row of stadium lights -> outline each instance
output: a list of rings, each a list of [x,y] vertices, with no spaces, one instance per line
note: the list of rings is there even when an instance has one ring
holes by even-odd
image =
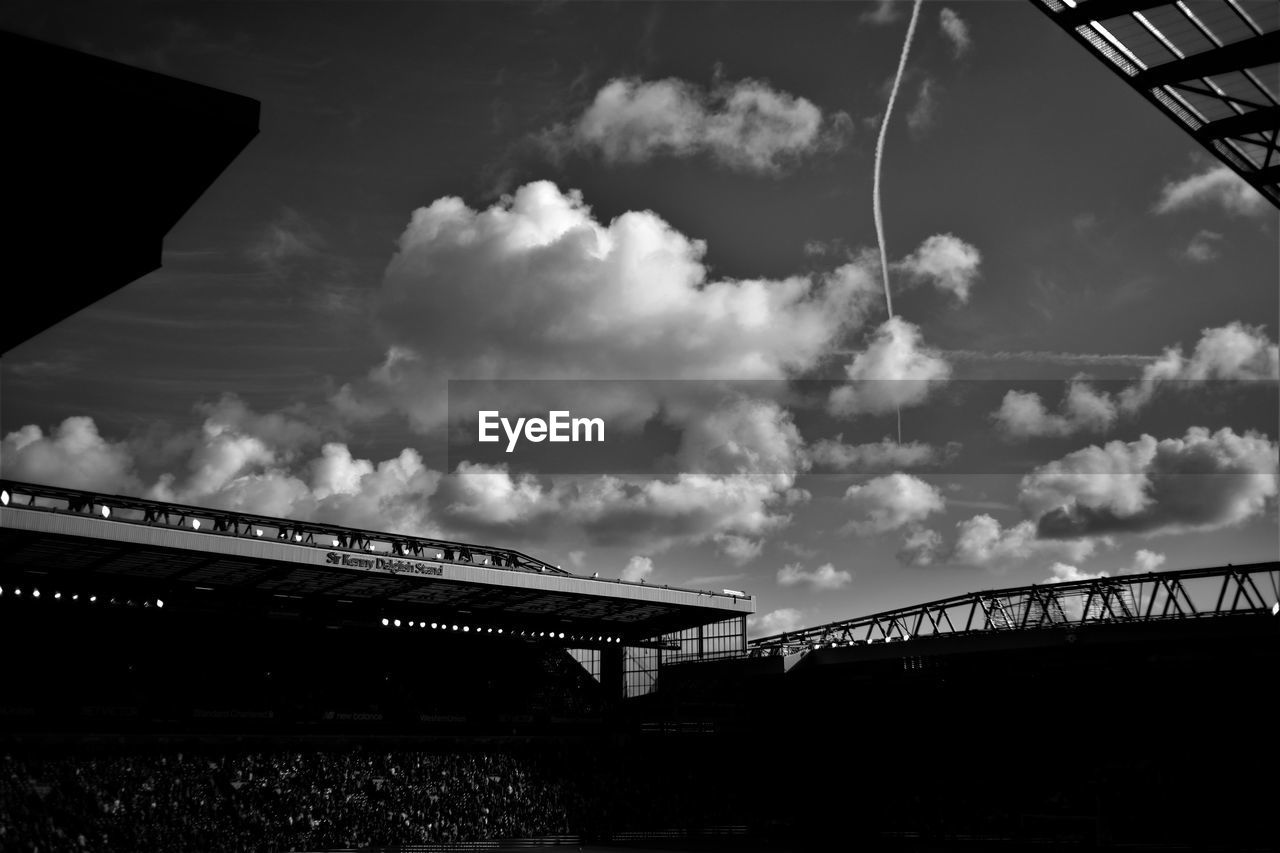
[[[430,628],[436,630],[450,630],[468,633],[472,631],[471,626],[434,622],[428,623],[424,621],[408,620],[407,627]],[[567,635],[563,632],[545,631],[538,632],[530,631],[517,631],[512,630],[508,636],[517,636],[538,638],[565,639]],[[567,639],[578,641],[591,641],[613,643],[622,643],[622,637],[600,636],[593,637],[578,635],[569,635]],[[402,627],[402,620],[383,617],[380,623],[385,627]],[[490,627],[486,628],[476,627],[474,633],[504,634],[504,629]]]
[[[290,537],[288,530],[280,530],[277,536],[278,539],[287,539],[292,538],[294,542],[301,543],[304,538],[302,534],[296,532]],[[3,489],[0,493],[0,504],[8,506],[11,499],[10,493]],[[111,508],[103,504],[98,511],[104,519],[109,519],[111,514]],[[192,518],[191,523],[192,529],[197,531],[201,529],[202,523],[199,518]],[[264,530],[260,528],[254,528],[255,536],[260,537],[264,536]],[[336,538],[332,538],[332,547],[342,547],[341,542]],[[366,550],[373,553],[377,550],[375,544],[369,543]],[[442,552],[438,552],[435,559],[444,559],[446,555]],[[481,564],[487,566],[490,562],[490,558],[486,557]],[[398,557],[403,555],[393,549]]]
[[[24,590],[20,587],[15,587],[11,590],[7,590],[0,585],[0,599],[9,593],[16,598],[23,598]],[[162,599],[144,599],[140,602],[143,607],[154,607],[162,609],[166,604]],[[55,591],[52,596],[52,600],[61,600],[65,598],[71,601],[77,601],[82,597],[78,592],[65,597],[61,591]],[[134,606],[136,602],[131,599],[121,601],[113,597],[107,600],[107,604],[113,605],[123,603],[127,606]],[[37,588],[31,588],[29,595],[30,599],[40,599],[43,593]],[[90,603],[96,603],[99,598],[95,595],[88,595],[85,600]]]

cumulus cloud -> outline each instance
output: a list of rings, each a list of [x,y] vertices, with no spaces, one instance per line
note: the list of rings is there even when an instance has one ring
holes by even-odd
[[[755,636],[769,636],[795,630],[802,626],[802,613],[794,608],[780,608],[761,615],[752,614],[747,616],[747,626],[749,634]]]
[[[717,534],[712,539],[721,553],[735,563],[740,565],[749,562],[759,556],[763,549],[763,539],[753,539],[743,536],[731,534]]]
[[[937,108],[937,82],[927,76],[920,84],[915,103],[908,113],[906,119],[909,128],[917,134],[921,134],[932,126]]]
[[[900,10],[905,0],[877,0],[875,7],[861,14],[859,20],[876,25],[885,25],[893,23],[901,19]]]
[[[51,436],[45,436],[37,426],[27,426],[5,437],[2,456],[5,476],[94,491],[142,494],[155,499],[302,520],[312,520],[409,534],[430,535],[437,531],[427,504],[439,484],[440,474],[426,468],[417,452],[408,448],[394,458],[378,462],[354,458],[343,443],[328,443],[311,459],[303,451],[318,437],[312,428],[282,413],[263,415],[252,411],[241,401],[231,397],[198,408],[206,416],[198,429],[189,430],[170,443],[178,465],[146,480],[138,472],[149,446],[144,442],[108,442],[102,439],[90,417],[68,418]]]
[[[1160,568],[1166,561],[1166,555],[1146,549],[1139,549],[1135,554],[1131,565],[1122,571],[1126,574],[1143,574],[1153,572]]]
[[[577,192],[563,192],[548,181],[529,184],[485,211],[471,210],[458,198],[443,198],[414,213],[386,273],[379,301],[379,317],[390,357],[353,396],[383,396],[408,413],[414,426],[425,431],[441,426],[447,414],[446,383],[449,378],[492,379],[782,379],[812,368],[849,329],[860,327],[880,288],[864,258],[824,274],[773,280],[713,280],[704,265],[705,244],[678,233],[653,212],[627,212],[606,224],[597,222]],[[658,403],[634,393],[605,396],[593,389],[592,416],[646,418],[656,412]]]
[[[777,571],[777,581],[780,586],[789,587],[805,584],[816,590],[834,590],[848,585],[853,578],[848,570],[836,570],[830,562],[812,571],[805,570],[799,562],[786,565]]]
[[[899,443],[887,437],[878,442],[850,444],[844,442],[841,434],[834,439],[823,439],[813,443],[809,449],[809,457],[813,465],[827,469],[842,472],[872,473],[937,464],[954,457],[961,447],[958,443],[950,443],[944,448],[921,442]]]
[[[850,383],[834,389],[828,397],[828,409],[833,415],[846,417],[865,413],[883,414],[924,402],[933,386],[945,381],[950,377],[951,369],[939,352],[925,345],[919,328],[899,316],[887,320],[876,330],[866,348],[857,354],[845,370]]]
[[[1165,383],[1216,380],[1239,381],[1280,380],[1280,346],[1270,341],[1262,326],[1248,326],[1236,321],[1224,327],[1204,328],[1191,356],[1184,355],[1181,346],[1169,347],[1159,359],[1145,367],[1140,382],[1120,393],[1120,405],[1133,412],[1148,403]]]
[[[1223,235],[1217,232],[1202,229],[1194,236],[1183,252],[1184,257],[1194,262],[1205,263],[1215,260],[1219,257],[1219,253],[1217,244],[1221,242]]]
[[[1228,427],[1214,432],[1194,426],[1183,437],[1158,440],[1147,434],[1132,442],[1115,441],[1079,450],[1032,471],[1020,483],[1020,500],[1037,521],[1039,535],[1053,538],[1094,536],[1125,532],[1150,534],[1209,530],[1238,525],[1261,513],[1277,493],[1278,444],[1254,432],[1238,435]]]
[[[1165,214],[1200,207],[1218,207],[1230,215],[1245,216],[1262,216],[1274,210],[1265,198],[1226,165],[1215,165],[1204,171],[1165,185],[1154,208],[1156,213]]]
[[[946,292],[950,293],[961,303],[967,302],[972,285],[978,276],[981,254],[977,248],[951,234],[938,234],[927,238],[911,255],[894,265],[894,269],[904,272],[917,282],[927,282]]]
[[[1058,583],[1075,581],[1092,580],[1108,576],[1107,572],[1103,571],[1092,573],[1082,571],[1075,566],[1059,562],[1055,562],[1050,569],[1050,576],[1040,583]]]
[[[651,558],[637,555],[631,557],[621,573],[621,579],[626,581],[637,582],[651,575],[653,571],[653,563]]]
[[[941,512],[945,507],[945,500],[937,488],[914,476],[900,473],[873,479],[864,484],[852,486],[846,491],[844,498],[862,518],[849,522],[846,528],[860,535],[870,535],[886,532],[923,521],[932,513]]]
[[[961,564],[1001,571],[1023,565],[1033,560],[1056,558],[1078,562],[1092,555],[1099,543],[1093,539],[1055,540],[1038,538],[1036,522],[1025,520],[1006,528],[995,518],[987,514],[982,514],[957,523],[957,539],[948,560]]]
[[[126,444],[107,442],[99,433],[93,420],[88,417],[68,417],[48,436],[37,425],[27,425],[6,435],[0,445],[0,468],[6,478],[39,484],[83,489],[111,494],[135,492],[140,487],[134,472],[132,453]]]
[[[1233,322],[1224,326],[1203,329],[1192,353],[1187,356],[1180,345],[1166,349],[1163,355],[1146,364],[1138,381],[1114,395],[1095,389],[1082,375],[1072,379],[1058,413],[1050,413],[1037,393],[1010,390],[1004,397],[1000,408],[992,416],[1006,437],[1017,439],[1038,436],[1064,436],[1087,431],[1101,432],[1111,428],[1121,415],[1131,415],[1141,410],[1165,387],[1193,388],[1187,383],[1209,381],[1274,381],[1280,378],[1280,347],[1271,341],[1262,327]]]
[[[905,565],[920,567],[931,566],[943,559],[944,555],[943,537],[937,531],[919,526],[910,528],[897,555],[898,560]]]
[[[463,461],[442,485],[439,498],[441,510],[452,521],[470,526],[495,529],[507,526],[536,524],[558,511],[560,506],[557,496],[531,475],[512,476],[505,466],[491,466]]]
[[[609,163],[641,163],[658,156],[686,157],[706,153],[727,167],[745,171],[777,174],[787,162],[841,146],[851,124],[847,115],[824,116],[822,110],[807,99],[779,91],[759,80],[719,81],[710,91],[676,78],[653,81],[628,78],[611,80],[597,93],[592,104],[575,120],[543,134],[542,143],[557,157],[571,151],[595,150]]]
[[[1065,436],[1084,431],[1105,431],[1113,425],[1118,415],[1117,405],[1110,395],[1096,390],[1080,378],[1071,382],[1057,414],[1047,411],[1038,393],[1011,390],[1004,396],[1000,409],[992,416],[1004,434],[1014,439],[1040,436]]]
[[[955,11],[949,8],[943,8],[939,15],[939,22],[941,29],[952,45],[954,55],[958,58],[964,54],[970,49],[972,42],[968,26]]]

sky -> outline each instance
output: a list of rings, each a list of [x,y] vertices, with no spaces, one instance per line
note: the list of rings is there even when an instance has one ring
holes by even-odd
[[[0,473],[9,478],[518,548],[577,573],[755,595],[757,636],[977,590],[1085,577],[1277,559],[1277,406],[1280,251],[1277,212],[1026,1],[924,1],[883,147],[881,199],[893,316],[887,312],[872,204],[875,149],[912,7],[902,2],[261,2],[157,3],[10,3],[0,14],[0,27],[260,100],[261,132],[166,237],[162,267],[7,353],[0,364]],[[534,417],[561,407],[605,422],[602,446],[477,443],[475,411]],[[100,197],[71,205],[66,242],[120,205]]]

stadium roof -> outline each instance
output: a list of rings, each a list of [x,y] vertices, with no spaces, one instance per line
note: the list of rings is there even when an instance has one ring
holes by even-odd
[[[6,32],[0,32],[0,70],[6,82],[5,191],[8,284],[11,304],[0,331],[1,354],[160,266],[164,236],[257,134],[260,104],[255,100]],[[67,220],[86,204],[110,207],[108,215],[95,216],[93,227],[77,230],[74,252],[67,248]]]
[[[328,618],[338,611],[368,623],[385,617],[549,631],[622,636],[630,643],[755,612],[751,597],[573,575],[511,549],[405,536],[5,481],[0,483],[0,583],[39,583],[62,590],[207,603],[250,613],[264,604],[275,613],[318,611]]]
[[[1036,0],[1035,5],[1269,200],[1280,208],[1280,3],[1268,0]]]

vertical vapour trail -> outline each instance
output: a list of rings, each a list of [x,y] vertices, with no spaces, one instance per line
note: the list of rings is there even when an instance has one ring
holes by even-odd
[[[883,153],[887,129],[901,82],[923,0],[914,0],[912,12],[899,60],[898,66],[879,133],[875,150],[873,186],[873,203],[874,221],[877,234],[887,312],[890,319],[894,316],[890,286],[886,244],[884,233],[880,190]],[[901,426],[901,413],[900,405],[897,409],[897,431],[898,443],[901,444],[902,433]]]
[[[890,318],[894,316],[890,291],[886,244],[884,233],[880,190],[883,153],[887,129],[901,82],[921,7],[923,0],[915,0],[892,88],[881,126],[875,150],[874,167],[873,195],[874,218],[882,269],[882,274],[888,314]]]

